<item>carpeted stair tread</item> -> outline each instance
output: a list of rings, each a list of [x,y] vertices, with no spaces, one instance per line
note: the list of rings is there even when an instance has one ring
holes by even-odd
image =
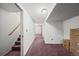
[[[20,38],[17,38],[18,41],[20,41]]]
[[[20,41],[16,41],[15,44],[16,45],[20,45]]]
[[[14,45],[12,48],[13,52],[14,51],[20,50],[20,45]]]
[[[20,47],[20,45],[15,45],[12,47]]]

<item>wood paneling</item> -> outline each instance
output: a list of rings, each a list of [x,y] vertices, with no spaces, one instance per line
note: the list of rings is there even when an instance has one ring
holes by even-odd
[[[79,55],[79,29],[71,29],[70,32],[70,51],[76,55]]]

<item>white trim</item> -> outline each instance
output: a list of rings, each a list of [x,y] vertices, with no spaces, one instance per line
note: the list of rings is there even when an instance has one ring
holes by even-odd
[[[64,44],[60,42],[49,42],[45,41],[45,44]]]
[[[23,56],[23,10],[21,13],[21,22],[20,20],[21,28],[20,30],[21,34],[21,56]]]
[[[17,7],[21,10],[20,17],[20,28],[21,40],[21,52],[20,50],[21,56],[24,56],[23,53],[23,7],[20,3],[16,3]]]
[[[25,56],[30,48],[32,44],[35,39],[35,35],[31,43],[28,47],[25,54],[23,55]]]

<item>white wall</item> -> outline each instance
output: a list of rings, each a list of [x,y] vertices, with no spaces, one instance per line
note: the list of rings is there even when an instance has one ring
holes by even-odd
[[[23,20],[22,18],[23,24],[23,36],[24,36],[22,41],[24,41],[20,43],[22,43],[22,47],[20,47],[24,50],[21,51],[23,56],[24,55],[25,55],[30,47],[32,43],[35,38],[35,25],[32,19],[28,13],[27,14],[27,10],[25,10],[24,6],[22,4],[18,4],[23,11]]]
[[[64,22],[64,39],[70,39],[70,29],[72,29],[79,28],[79,16],[75,16],[77,17],[74,17],[65,21]]]
[[[70,39],[70,29],[72,29],[79,28],[79,16],[75,16],[77,17],[74,17],[63,22],[53,22],[53,20],[50,24],[50,22],[45,22],[43,25],[43,34],[45,42],[45,43],[50,44],[58,44],[62,43],[64,39]],[[51,40],[52,39],[54,40]]]
[[[64,33],[63,28],[63,22],[52,22],[51,24],[46,22],[43,24],[43,33],[44,39],[46,44],[61,44],[63,41],[63,31]],[[52,39],[54,40],[51,40]]]
[[[35,30],[36,34],[41,34],[41,24],[35,24]]]
[[[24,10],[23,19],[23,31],[24,35],[23,42],[23,48],[24,49],[23,52],[24,50],[23,54],[24,52],[24,56],[27,52],[32,43],[34,39],[35,34],[34,27],[35,26],[31,18],[27,12],[25,11]],[[26,33],[26,31],[27,31],[27,32]]]
[[[19,33],[19,28],[10,36],[7,35],[20,23],[20,18],[19,13],[15,13],[7,12],[7,11],[0,8],[0,55],[3,55],[9,51],[13,45],[18,36],[20,32]]]

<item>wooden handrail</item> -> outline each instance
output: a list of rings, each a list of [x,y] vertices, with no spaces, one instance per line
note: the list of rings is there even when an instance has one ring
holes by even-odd
[[[19,23],[12,31],[8,34],[9,36],[13,34],[15,31],[20,25]]]

